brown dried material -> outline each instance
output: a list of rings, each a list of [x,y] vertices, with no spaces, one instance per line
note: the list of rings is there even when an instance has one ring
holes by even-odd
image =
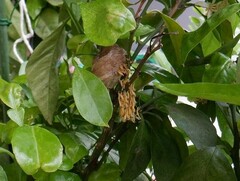
[[[93,60],[92,72],[101,79],[107,88],[112,89],[118,82],[120,80],[121,74],[119,74],[119,71],[120,67],[125,65],[126,63],[126,51],[118,46],[119,45],[114,45],[110,47],[106,47],[101,50],[100,54],[96,57],[94,61]]]
[[[126,85],[129,84],[129,80],[128,76],[130,72],[127,66],[121,66],[118,73],[123,76],[124,76],[124,79],[120,80],[120,84],[122,88],[122,91],[118,92],[119,111],[119,115],[121,119],[123,122],[130,121],[135,122],[136,119],[140,119],[139,112],[139,111],[140,110],[136,109],[136,105],[135,96],[136,98],[134,87],[133,85],[130,85],[126,91]]]

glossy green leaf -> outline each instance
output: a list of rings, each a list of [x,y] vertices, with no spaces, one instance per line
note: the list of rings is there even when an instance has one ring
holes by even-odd
[[[44,7],[46,5],[46,1],[44,0],[37,0],[33,1],[28,1],[26,2],[28,10],[30,16],[33,20],[39,15],[41,11]]]
[[[0,98],[4,104],[5,104],[11,108],[13,108],[14,109],[19,107],[21,103],[22,97],[21,93],[22,89],[21,86],[15,83],[9,83],[0,78]]]
[[[119,37],[130,31],[134,29],[136,25],[134,18],[131,12],[123,5],[121,1],[117,0],[98,0],[88,3],[83,3],[80,5],[83,21],[84,31],[88,38],[96,44],[104,46],[108,46],[113,45],[117,41]]]
[[[213,55],[210,61],[210,64],[208,65],[207,66],[203,76],[203,80],[204,82],[223,83],[235,83],[236,81],[236,63],[235,63],[228,57],[223,54],[219,53],[217,53]]]
[[[24,115],[25,111],[24,108],[20,107],[19,108],[13,109],[9,109],[7,112],[8,115],[11,120],[12,120],[20,126],[23,126],[24,122]]]
[[[134,179],[144,171],[149,163],[151,158],[150,144],[151,140],[150,136],[150,132],[145,122],[145,121],[142,120],[134,137],[132,142],[128,159],[126,166],[122,175],[122,181],[131,181]]]
[[[89,71],[77,67],[74,72],[72,84],[73,88],[73,96],[78,110],[84,119],[92,124],[99,126],[108,126],[108,122],[110,119],[112,115],[113,109],[111,99],[108,91],[101,80]]]
[[[42,41],[34,51],[30,58],[26,69],[27,79],[30,87],[32,91],[33,96],[37,104],[45,119],[51,124],[53,116],[57,102],[59,89],[58,80],[58,76],[57,72],[56,65],[63,52],[64,47],[65,43],[65,38],[64,25],[62,25],[53,33],[49,37]]]
[[[54,6],[58,6],[63,4],[63,0],[46,0],[47,2]]]
[[[169,131],[165,128],[167,127],[162,124],[162,120],[157,119],[153,116],[152,119],[147,121],[151,127],[152,132],[151,137],[151,154],[153,167],[155,176],[156,176],[157,180],[166,181],[171,180],[174,174],[181,164],[183,158],[181,158],[181,154],[177,143],[172,137],[169,133]]]
[[[35,32],[37,35],[43,39],[47,38],[50,34],[52,34],[54,30],[58,27],[59,24],[58,15],[57,11],[56,11],[53,9],[48,8],[43,10],[37,19],[35,30]],[[52,18],[49,18],[50,17]]]
[[[215,146],[217,142],[217,136],[215,128],[208,117],[205,114],[198,110],[190,106],[183,104],[179,104],[177,105],[168,105],[167,108],[169,114],[179,128],[185,131],[185,132],[189,137],[194,144],[198,149],[207,148],[205,147]]]
[[[63,150],[61,143],[55,135],[47,130],[43,128],[35,126],[25,126],[17,128],[14,132],[11,142],[13,148],[13,152],[19,165],[27,174],[32,175],[36,173],[40,169],[46,172],[53,172],[57,170],[60,166],[62,162]]]
[[[63,155],[63,158],[61,166],[60,165],[59,170],[65,171],[69,171],[69,170],[73,169],[74,165],[74,164],[70,158],[65,155]]]
[[[221,42],[215,37],[213,32],[211,32],[207,35],[206,35],[201,42],[201,44],[204,56],[206,56],[217,50],[217,49],[221,47]]]
[[[68,158],[74,163],[75,163],[88,154],[88,152],[86,148],[82,145],[81,144],[74,135],[68,134],[62,134],[60,135],[59,136],[60,140],[64,147],[65,152]]]
[[[88,181],[106,181],[106,178],[109,181],[121,181],[120,177],[121,171],[118,166],[114,163],[106,163],[108,164],[104,164],[96,171],[95,171],[89,176]]]
[[[233,171],[230,164],[225,156],[219,148],[215,147],[211,147],[203,150],[200,150],[194,153],[186,159],[176,174],[173,180],[171,181],[184,181],[188,180],[207,181],[218,181],[222,180],[227,181],[235,181],[237,180]]]
[[[58,169],[58,171],[51,173],[40,172],[34,175],[34,177],[36,180],[37,181],[81,181],[81,178],[76,174],[71,172],[59,171]]]
[[[224,102],[232,104],[240,105],[240,93],[239,95],[240,89],[240,84],[227,84],[207,83],[202,83],[182,84],[163,84],[155,83],[156,87],[165,92],[175,95],[181,96],[192,97],[209,100],[216,101]]]
[[[181,65],[181,62],[179,62],[180,58],[181,58],[182,40],[185,33],[183,28],[175,21],[171,18],[162,13],[161,14],[161,15],[166,24],[169,34],[170,32],[170,36],[175,52],[176,56],[178,61],[174,60],[170,63],[173,65],[175,64],[179,66]]]
[[[8,181],[7,175],[6,174],[1,165],[0,167],[0,180],[3,181]]]
[[[220,24],[225,20],[232,16],[233,14],[237,13],[240,9],[240,4],[238,3],[236,3],[228,6],[221,10],[220,10],[212,15],[209,19],[207,19],[201,27],[195,31],[188,33],[184,35],[181,44],[181,56],[180,63],[184,63],[185,59],[186,61],[187,56],[191,50],[199,44],[208,34],[208,33],[212,31]]]

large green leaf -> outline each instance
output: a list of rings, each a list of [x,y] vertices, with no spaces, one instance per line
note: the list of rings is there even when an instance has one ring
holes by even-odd
[[[153,117],[152,119],[148,121],[151,127],[152,132],[151,137],[151,150],[152,162],[154,170],[154,173],[157,178],[157,180],[165,181],[169,181],[173,176],[176,171],[180,166],[182,162],[182,160],[180,150],[177,143],[172,137],[166,128],[165,125],[162,124],[162,120],[157,119]]]
[[[80,177],[76,174],[71,172],[59,171],[58,169],[58,171],[51,173],[40,172],[34,175],[34,177],[36,180],[37,181],[81,181]]]
[[[43,128],[35,126],[24,126],[16,129],[13,134],[11,142],[13,148],[13,152],[19,165],[27,174],[32,175],[36,173],[40,169],[46,172],[53,172],[57,170],[60,166],[62,162],[63,150],[62,146],[60,142],[56,136],[47,130]]]
[[[169,114],[179,128],[185,131],[196,147],[199,149],[211,146],[215,146],[217,142],[217,136],[215,128],[208,117],[205,114],[198,110],[190,106],[183,104],[180,104],[176,105],[168,105],[167,108]]]
[[[12,120],[20,126],[23,126],[24,122],[24,116],[25,112],[24,108],[20,107],[16,109],[9,109],[7,112],[8,115],[11,120]]]
[[[103,164],[98,170],[92,173],[89,177],[88,181],[106,181],[106,178],[109,181],[121,181],[120,177],[121,171],[117,164],[111,163],[106,163],[108,164]]]
[[[227,84],[207,83],[202,83],[182,84],[163,84],[155,83],[156,87],[163,91],[174,95],[192,97],[209,100],[216,101],[224,102],[233,104],[240,105],[240,93],[239,95],[240,89],[240,84]]]
[[[151,157],[150,144],[150,132],[144,120],[140,124],[132,142],[128,159],[127,163],[122,176],[122,181],[131,181],[137,177],[139,175],[145,170],[147,166],[150,161]]]
[[[116,42],[119,37],[130,31],[134,29],[136,25],[134,18],[131,12],[124,6],[120,0],[97,0],[89,3],[83,3],[80,5],[85,33],[90,40],[99,45],[108,46],[112,45]]]
[[[186,159],[176,174],[173,180],[171,181],[186,181],[190,180],[201,181],[235,181],[237,180],[232,169],[230,164],[225,156],[219,148],[215,147],[211,147],[203,150],[200,150],[194,153],[188,158]]]
[[[213,31],[217,26],[237,12],[240,11],[240,5],[239,3],[235,3],[237,4],[230,5],[225,8],[221,10],[220,10],[214,14],[207,20],[204,23],[200,28],[195,31],[188,33],[184,35],[181,44],[181,58],[180,63],[184,63],[185,59],[186,61],[187,56],[191,50],[195,47],[207,36],[209,32]]]
[[[0,180],[3,181],[8,181],[7,175],[6,174],[2,167],[0,165]]]
[[[58,29],[47,38],[40,43],[31,56],[27,65],[26,71],[28,83],[32,91],[33,96],[37,104],[45,119],[51,124],[52,122],[53,116],[57,102],[59,89],[58,80],[58,76],[56,66],[57,62],[63,53],[63,49],[65,44],[65,38],[64,25],[61,25]]]
[[[110,96],[108,90],[100,79],[90,72],[86,70],[76,67],[73,77],[72,85],[73,93],[74,100],[76,104],[78,110],[84,119],[85,119],[92,124],[99,126],[108,126],[108,122],[112,116],[113,108]]]

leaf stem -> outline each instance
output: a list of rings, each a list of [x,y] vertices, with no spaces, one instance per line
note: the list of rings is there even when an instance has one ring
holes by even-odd
[[[234,140],[234,144],[231,152],[231,156],[234,166],[234,168],[237,179],[238,180],[240,181],[240,161],[239,156],[240,140],[239,133],[237,124],[236,115],[236,106],[234,105],[230,105],[230,107],[232,118],[233,132]]]

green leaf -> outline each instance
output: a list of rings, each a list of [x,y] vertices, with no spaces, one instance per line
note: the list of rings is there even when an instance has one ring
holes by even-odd
[[[99,45],[108,46],[113,45],[117,41],[119,37],[132,30],[135,28],[136,24],[135,20],[131,12],[124,6],[120,0],[97,0],[89,3],[82,3],[80,6],[82,15],[84,30],[85,33],[90,40]]]
[[[240,9],[240,4],[238,3],[236,3],[228,6],[212,15],[209,19],[205,21],[201,27],[195,31],[188,33],[184,35],[181,44],[181,57],[180,62],[181,64],[184,63],[190,51],[200,43],[208,34],[208,33],[212,31],[220,24],[225,20],[232,16],[233,14],[237,13]]]
[[[156,87],[163,91],[174,95],[192,97],[209,100],[216,101],[224,102],[232,104],[240,105],[240,93],[239,95],[240,89],[240,84],[227,84],[207,83],[202,83],[182,84],[163,84],[155,83]]]
[[[68,158],[74,163],[75,163],[88,154],[88,152],[86,148],[77,141],[77,139],[74,135],[68,134],[63,134],[59,135],[60,140],[62,143],[64,147],[65,152]]]
[[[58,14],[54,9],[48,8],[41,12],[41,13],[37,19],[35,30],[35,33],[40,37],[43,39],[47,38],[50,34],[52,34],[55,29],[57,29],[58,25],[59,25]],[[50,17],[52,18],[49,18]]]
[[[45,119],[51,124],[52,122],[53,116],[57,102],[59,89],[58,80],[58,74],[56,69],[56,65],[63,52],[64,47],[65,43],[65,39],[64,24],[53,33],[47,38],[40,43],[31,56],[27,65],[26,71],[28,83],[32,91],[33,96],[37,104]]]
[[[41,171],[34,175],[34,177],[36,180],[37,181],[81,181],[80,177],[77,174],[69,172],[61,171],[58,170],[58,171],[52,173],[48,173],[42,172]]]
[[[235,83],[236,81],[236,64],[223,54],[219,53],[217,53],[212,56],[209,66],[208,64],[207,66],[203,76],[203,80],[204,82],[223,83]]]
[[[204,56],[206,56],[217,50],[217,49],[221,47],[221,44],[219,40],[215,37],[213,32],[210,32],[209,34],[205,36],[201,42],[202,49]]]
[[[59,170],[65,171],[69,171],[69,170],[73,169],[74,164],[70,158],[69,158],[65,155],[63,155],[63,158],[61,166],[60,165]]]
[[[177,143],[172,137],[169,132],[166,128],[167,127],[162,124],[162,120],[157,119],[153,116],[148,122],[151,127],[152,132],[151,137],[151,150],[152,162],[155,176],[157,177],[157,180],[166,181],[170,181],[176,171],[180,166],[182,162],[181,154]]]
[[[170,62],[175,68],[174,64],[175,65],[180,66],[181,64],[181,62],[179,61],[181,57],[182,43],[181,44],[184,35],[185,33],[182,27],[175,21],[169,17],[162,13],[161,14],[161,15],[166,24],[166,25],[168,29],[169,34],[170,32],[170,36],[175,52],[176,56],[178,61],[175,60]]]
[[[28,11],[30,16],[34,21],[35,19],[40,13],[42,9],[46,5],[46,1],[44,0],[37,0],[33,1],[28,1],[26,2],[27,4]]]
[[[46,0],[47,2],[54,6],[58,6],[63,4],[63,0]]]
[[[61,143],[55,135],[47,130],[43,128],[35,126],[24,126],[16,129],[13,134],[11,144],[12,142],[13,152],[19,165],[27,174],[32,175],[36,173],[40,169],[46,172],[53,172],[57,170],[60,166],[62,162],[63,150]]]
[[[207,181],[218,181],[222,180],[227,181],[235,181],[237,180],[233,171],[230,164],[225,156],[219,148],[215,147],[211,147],[203,150],[200,150],[194,153],[188,158],[186,159],[176,174],[173,180],[171,181],[184,181],[188,180]]]
[[[9,109],[7,112],[8,115],[11,120],[12,120],[20,126],[23,126],[24,122],[24,115],[25,111],[24,108],[20,107],[19,108],[13,109]]]
[[[121,171],[118,166],[114,163],[106,163],[108,164],[103,164],[98,170],[92,173],[89,177],[88,181],[106,181],[106,178],[109,181],[118,181],[122,180],[120,178]]]
[[[150,133],[146,124],[143,120],[142,120],[140,124],[132,142],[128,159],[127,163],[122,176],[122,181],[131,181],[134,179],[143,172],[146,168],[151,159],[150,142],[151,138],[150,137]]]
[[[21,93],[22,89],[21,86],[15,83],[9,83],[0,78],[0,98],[4,104],[5,104],[11,108],[13,108],[14,109],[19,107],[21,103],[22,98]]]
[[[1,165],[0,167],[0,180],[3,181],[8,181],[7,175],[6,174]]]
[[[7,175],[9,181],[25,181],[27,180],[27,176],[17,163],[18,162],[12,162],[14,163],[4,165],[4,169]]]
[[[194,144],[198,149],[201,149],[206,147],[215,146],[217,142],[217,136],[215,128],[206,115],[200,111],[190,106],[183,104],[179,104],[177,105],[169,105],[168,104],[167,109],[171,118],[173,119],[176,124],[180,129],[184,130]]]
[[[111,99],[108,91],[101,80],[89,71],[76,67],[75,71],[74,72],[72,86],[73,92],[73,96],[78,110],[84,119],[92,124],[99,126],[108,126],[108,122],[110,119],[112,115],[113,109]]]

